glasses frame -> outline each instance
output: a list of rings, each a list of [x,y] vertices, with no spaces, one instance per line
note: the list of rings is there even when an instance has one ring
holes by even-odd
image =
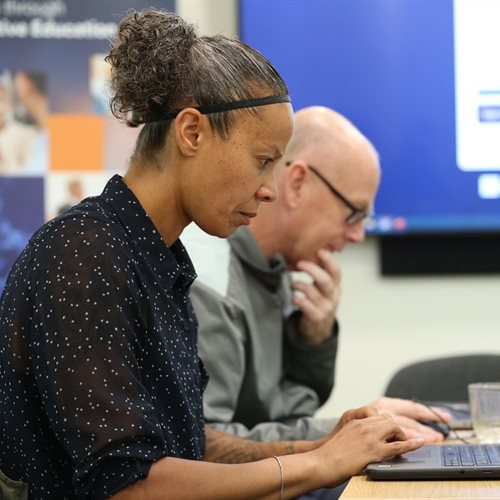
[[[310,170],[324,183],[327,188],[351,210],[351,214],[346,217],[345,222],[349,225],[353,225],[359,222],[373,218],[376,213],[372,210],[365,210],[360,208],[347,199],[342,193],[335,188],[317,168],[309,164],[306,164],[309,170]],[[293,162],[292,161],[285,162],[287,167]]]

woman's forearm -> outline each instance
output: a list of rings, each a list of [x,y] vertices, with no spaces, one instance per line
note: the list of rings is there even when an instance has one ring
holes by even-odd
[[[218,464],[201,461],[194,461],[167,457],[159,460],[152,465],[147,477],[127,487],[111,498],[115,500],[154,500],[167,499],[186,500],[203,498],[205,500],[233,500],[244,499],[275,500],[280,497],[281,473],[278,461],[272,458],[250,463],[236,465],[232,464]],[[314,490],[320,486],[320,480],[315,473],[314,459],[305,454],[280,457],[283,468],[284,490],[283,498],[293,498],[307,491]]]
[[[206,442],[205,461],[232,464],[245,463],[259,460],[271,457],[275,455],[286,455],[300,453],[313,450],[323,441],[290,441],[258,442],[244,439],[206,426]]]

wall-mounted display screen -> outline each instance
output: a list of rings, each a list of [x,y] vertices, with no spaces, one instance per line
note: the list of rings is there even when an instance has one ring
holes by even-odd
[[[275,65],[288,82],[295,110],[315,103],[330,106],[350,118],[372,141],[380,153],[383,175],[375,207],[377,216],[368,229],[375,234],[412,234],[440,232],[487,232],[500,230],[500,29],[500,2],[485,0],[298,0],[292,1],[240,0],[241,39],[261,50]]]

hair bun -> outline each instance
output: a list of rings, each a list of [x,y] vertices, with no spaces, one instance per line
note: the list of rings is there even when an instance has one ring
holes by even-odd
[[[119,23],[117,35],[110,52],[106,59],[112,65],[112,86],[114,93],[111,103],[112,113],[119,118],[126,119],[132,115],[136,118],[129,120],[129,125],[137,125],[137,117],[144,116],[156,106],[169,107],[178,95],[182,80],[182,74],[187,70],[186,65],[189,60],[188,54],[193,44],[198,37],[196,27],[175,14],[163,10],[148,9],[143,11],[131,11]]]

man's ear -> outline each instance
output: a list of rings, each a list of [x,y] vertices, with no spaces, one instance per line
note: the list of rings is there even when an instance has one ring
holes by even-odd
[[[208,122],[202,114],[197,110],[193,108],[185,108],[176,116],[174,125],[175,127],[175,136],[178,148],[184,156],[191,157],[195,155],[200,146],[200,144],[207,134],[206,126],[208,126]]]
[[[301,161],[295,161],[285,168],[285,179],[283,192],[282,194],[285,202],[289,208],[294,209],[298,207],[305,195],[304,188],[305,182],[308,172],[307,165]]]

